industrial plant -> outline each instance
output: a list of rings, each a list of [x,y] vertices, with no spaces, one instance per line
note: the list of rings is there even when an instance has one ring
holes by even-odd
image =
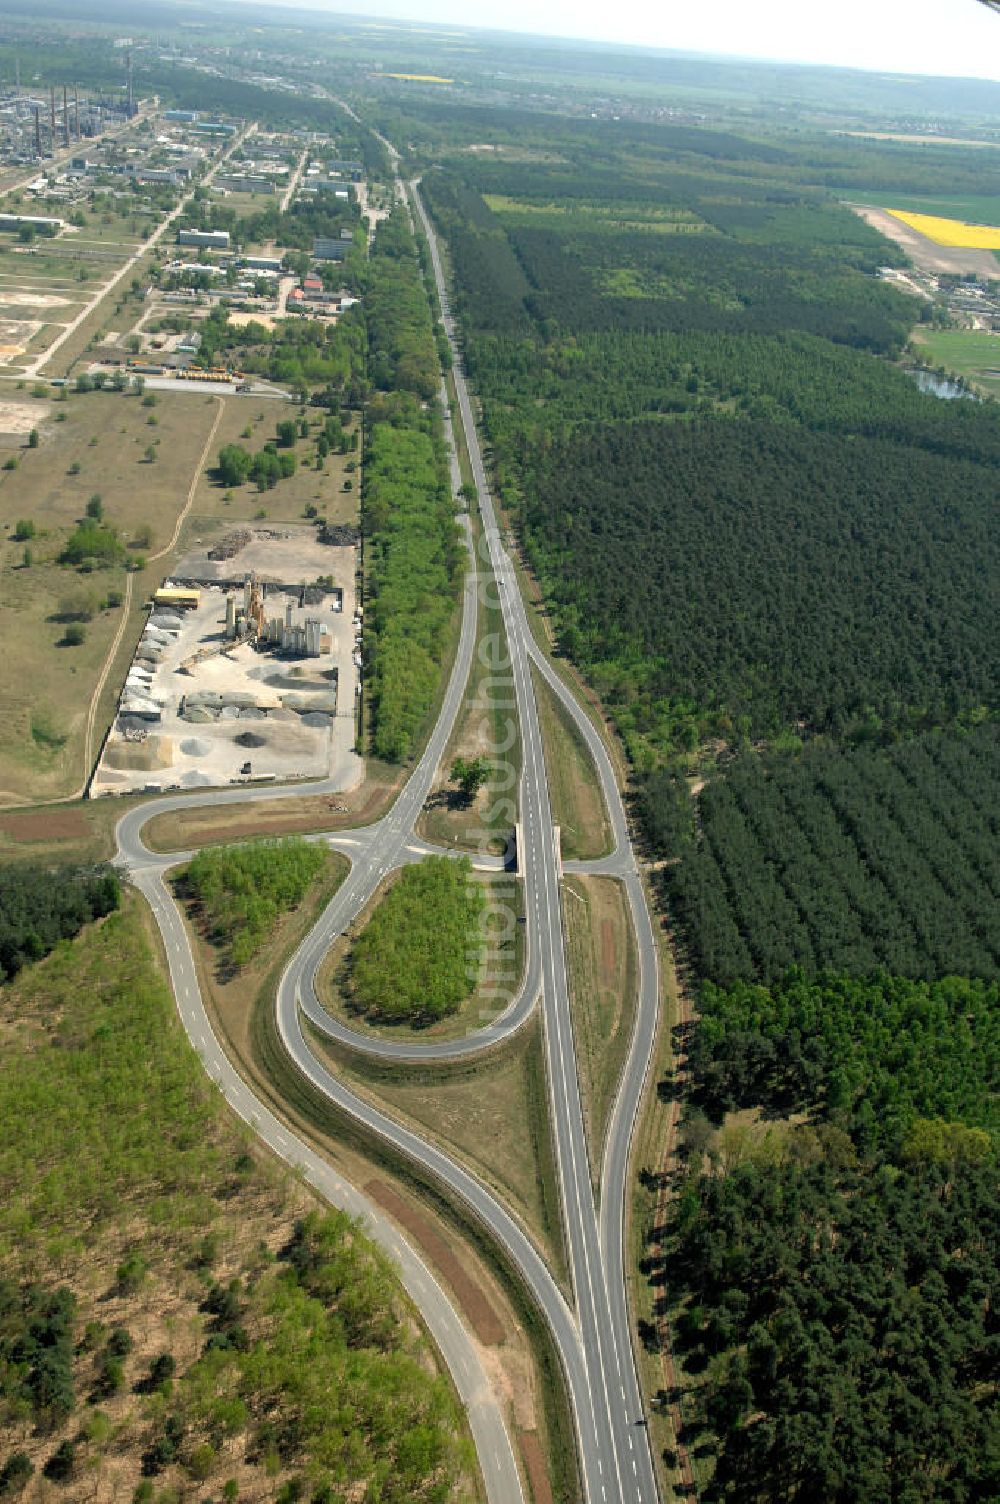
[[[355,547],[317,544],[312,531],[290,525],[282,530],[239,528],[209,548],[188,555],[153,594],[148,617],[121,692],[118,711],[92,782],[91,795],[215,786],[336,776],[347,789],[362,776],[362,765],[354,750],[361,612],[355,609]],[[310,584],[291,583],[318,560],[323,563]]]

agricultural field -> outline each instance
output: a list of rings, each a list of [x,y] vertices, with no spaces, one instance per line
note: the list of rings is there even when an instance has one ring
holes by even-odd
[[[1000,249],[1000,227],[986,224],[972,224],[959,220],[891,208],[888,212],[938,245],[965,247],[973,249],[994,250]]]

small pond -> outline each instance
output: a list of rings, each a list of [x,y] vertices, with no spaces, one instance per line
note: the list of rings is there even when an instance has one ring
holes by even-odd
[[[961,386],[954,381],[938,376],[932,372],[921,368],[904,368],[905,373],[913,379],[922,392],[948,400],[963,398],[976,401],[980,400],[977,394]]]

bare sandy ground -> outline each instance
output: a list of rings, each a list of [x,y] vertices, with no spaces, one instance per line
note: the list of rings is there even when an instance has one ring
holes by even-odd
[[[875,229],[901,246],[917,268],[929,272],[963,273],[970,272],[989,278],[1000,279],[1000,262],[992,252],[970,248],[941,246],[924,236],[883,209],[865,205],[849,205],[853,210]]]
[[[24,291],[18,286],[9,286],[4,289],[2,296],[5,302],[29,307],[48,308],[69,306],[71,300],[65,297],[49,294],[42,294]]]
[[[1,401],[0,406],[0,433],[22,435],[27,434],[39,426],[40,421],[48,415],[50,404],[43,402],[24,403]]]

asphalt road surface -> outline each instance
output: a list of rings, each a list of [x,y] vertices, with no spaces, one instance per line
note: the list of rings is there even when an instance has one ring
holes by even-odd
[[[445,328],[455,353],[455,382],[482,518],[482,570],[474,564],[466,579],[460,646],[432,738],[388,815],[373,825],[328,838],[351,857],[352,870],[280,979],[276,1011],[278,1032],[289,1055],[313,1089],[441,1182],[487,1229],[517,1268],[548,1322],[563,1366],[574,1415],[584,1495],[591,1504],[654,1504],[657,1493],[631,1343],[626,1297],[624,1225],[631,1139],[656,1029],[658,982],[656,945],[613,770],[598,732],[534,642],[512,563],[502,545],[473,420],[433,232],[415,190],[414,199],[430,246]],[[525,975],[516,997],[501,1018],[461,1040],[406,1048],[355,1033],[323,1011],[314,986],[317,967],[331,944],[365,905],[387,873],[428,848],[412,834],[461,705],[475,644],[477,591],[490,588],[504,616],[522,736],[519,871],[524,881],[527,940]],[[351,1093],[315,1058],[302,1021],[372,1053],[419,1058],[464,1056],[514,1032],[541,997],[550,1106],[573,1296],[572,1311],[531,1238],[484,1184],[446,1155]],[[600,1215],[595,1206],[579,1090],[562,932],[558,863],[543,752],[530,668],[532,661],[557,694],[583,735],[597,766],[616,842],[612,856],[572,867],[617,876],[628,892],[639,957],[639,994],[635,1027],[608,1128],[600,1181]],[[475,1359],[475,1350],[454,1312],[415,1254],[377,1209],[349,1188],[256,1099],[229,1064],[206,1019],[186,934],[162,878],[182,856],[156,857],[142,843],[142,825],[166,809],[301,796],[300,785],[291,788],[233,789],[159,799],[126,813],[118,827],[120,860],[149,899],[163,934],[181,1016],[210,1073],[222,1082],[227,1098],[283,1158],[306,1167],[308,1177],[341,1206],[348,1193],[374,1235],[396,1255],[410,1291],[419,1271],[423,1294],[414,1295],[467,1403],[490,1501],[511,1504],[524,1497],[502,1417]],[[310,792],[333,792],[328,783],[316,783]],[[460,479],[452,452],[453,485]]]

